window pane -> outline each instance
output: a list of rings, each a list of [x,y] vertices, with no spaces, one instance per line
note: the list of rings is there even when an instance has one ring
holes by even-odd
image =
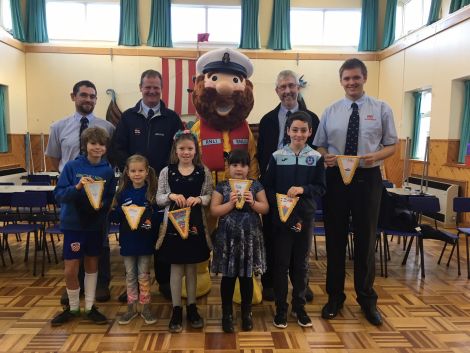
[[[414,30],[422,26],[422,11],[421,0],[412,0],[404,5],[404,33],[405,35]]]
[[[206,32],[205,15],[206,9],[202,7],[175,6],[173,4],[171,8],[172,30],[172,42],[197,42],[197,34]],[[213,39],[211,34],[209,41]]]
[[[215,42],[235,43],[239,43],[241,34],[241,8],[226,8],[208,7],[208,31],[210,34],[209,40]],[[227,25],[227,21],[229,19],[231,25]]]
[[[431,3],[431,0],[423,0],[423,16],[422,25],[426,24],[429,16]]]
[[[396,20],[395,35],[395,39],[398,39],[402,37],[403,35],[403,15],[404,17],[403,10],[403,5],[398,5],[396,11]]]
[[[1,0],[1,4],[0,12],[1,16],[0,21],[0,25],[8,31],[12,29],[12,22],[11,15],[10,0]]]
[[[416,158],[424,160],[425,154],[426,144],[426,140],[429,135],[430,131],[431,107],[432,95],[431,91],[423,91],[422,93],[421,104],[420,108],[421,116],[419,128],[418,145]]]
[[[109,3],[104,3],[98,4],[92,3],[88,3],[86,7],[86,24],[87,32],[86,39],[92,40],[95,39],[99,40],[118,41],[119,36],[120,16],[120,8],[119,4]]]
[[[82,39],[83,35],[83,30],[77,30],[85,28],[85,5],[82,3],[66,2],[47,2],[46,5],[47,31],[50,39]]]
[[[290,33],[291,41],[292,45],[323,45],[323,11],[302,9],[291,9],[290,14],[290,26],[291,24]]]
[[[345,10],[341,11],[325,11],[325,22],[324,45],[349,46],[358,46],[359,41],[361,18],[361,11],[352,10]]]

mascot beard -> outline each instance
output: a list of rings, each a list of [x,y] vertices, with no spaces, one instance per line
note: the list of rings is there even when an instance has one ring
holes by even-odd
[[[196,109],[201,115],[201,119],[204,119],[212,127],[217,130],[222,131],[230,130],[239,126],[248,116],[254,105],[253,89],[253,85],[250,80],[245,79],[245,87],[244,91],[235,91],[230,95],[223,95],[217,92],[215,88],[209,87],[205,87],[204,79],[206,75],[198,75],[193,92],[193,103]]]

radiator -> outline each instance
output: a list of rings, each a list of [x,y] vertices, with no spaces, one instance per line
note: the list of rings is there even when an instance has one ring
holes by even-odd
[[[433,180],[429,178],[424,180],[423,188],[423,192],[438,197],[439,199],[441,209],[440,212],[434,215],[424,214],[429,218],[436,219],[440,225],[446,228],[450,228],[455,227],[456,214],[453,210],[453,198],[458,197],[459,185]],[[408,185],[413,190],[420,191],[421,182],[421,178],[409,177],[408,180]],[[426,191],[426,181],[428,186]]]

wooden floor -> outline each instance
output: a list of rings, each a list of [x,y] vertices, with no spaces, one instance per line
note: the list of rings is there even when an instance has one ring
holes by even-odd
[[[203,331],[185,327],[182,334],[170,334],[167,330],[172,305],[158,294],[154,285],[154,309],[159,319],[155,325],[145,325],[140,318],[125,326],[118,325],[117,318],[127,309],[115,299],[124,289],[124,267],[118,253],[116,241],[112,238],[112,300],[98,306],[109,317],[109,325],[96,326],[80,319],[58,328],[52,328],[49,323],[50,319],[61,310],[59,299],[64,287],[62,268],[63,264],[47,266],[45,277],[33,277],[31,264],[22,262],[24,242],[17,243],[11,239],[15,263],[4,268],[0,266],[0,352],[157,352],[188,353],[215,352],[262,353],[347,352],[410,353],[414,352],[431,353],[459,353],[470,352],[470,281],[467,280],[465,263],[462,259],[462,276],[457,276],[456,261],[452,262],[450,268],[436,264],[441,245],[427,240],[425,247],[426,278],[422,280],[419,274],[419,265],[413,252],[406,266],[400,266],[404,250],[396,242],[390,243],[391,255],[388,278],[377,277],[375,288],[379,295],[379,308],[384,318],[384,325],[380,327],[371,326],[364,318],[355,300],[352,277],[352,262],[348,261],[346,305],[341,315],[331,321],[320,319],[320,309],[327,299],[325,292],[325,278],[326,268],[324,243],[319,241],[319,261],[310,261],[310,286],[316,295],[314,301],[306,307],[313,321],[313,328],[300,328],[289,315],[288,328],[283,331],[272,326],[273,303],[267,302],[253,307],[254,328],[252,332],[223,333],[220,326],[221,302],[219,295],[219,278],[213,278],[213,288],[209,295],[198,300],[198,304],[206,323]],[[462,240],[461,252],[465,253],[465,244]],[[380,268],[377,261],[377,271],[380,276]]]

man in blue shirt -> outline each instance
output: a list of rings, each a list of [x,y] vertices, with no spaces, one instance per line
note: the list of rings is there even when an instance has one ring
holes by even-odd
[[[345,252],[348,233],[350,216],[352,216],[352,226],[354,230],[354,282],[357,299],[368,321],[374,325],[382,325],[382,318],[377,309],[377,295],[373,288],[375,276],[375,251],[376,231],[382,191],[382,183],[380,165],[384,159],[394,154],[397,142],[397,136],[391,109],[387,104],[366,95],[364,91],[364,85],[367,80],[367,68],[363,62],[354,58],[344,62],[339,71],[341,84],[345,92],[345,97],[328,107],[323,114],[313,143],[324,158],[327,167],[326,174],[327,191],[324,200],[327,259],[327,274],[326,287],[329,298],[322,310],[322,318],[333,319],[342,307],[346,298],[344,292],[345,268]],[[350,184],[345,186],[336,160],[336,155],[356,155],[360,157],[360,163]]]

